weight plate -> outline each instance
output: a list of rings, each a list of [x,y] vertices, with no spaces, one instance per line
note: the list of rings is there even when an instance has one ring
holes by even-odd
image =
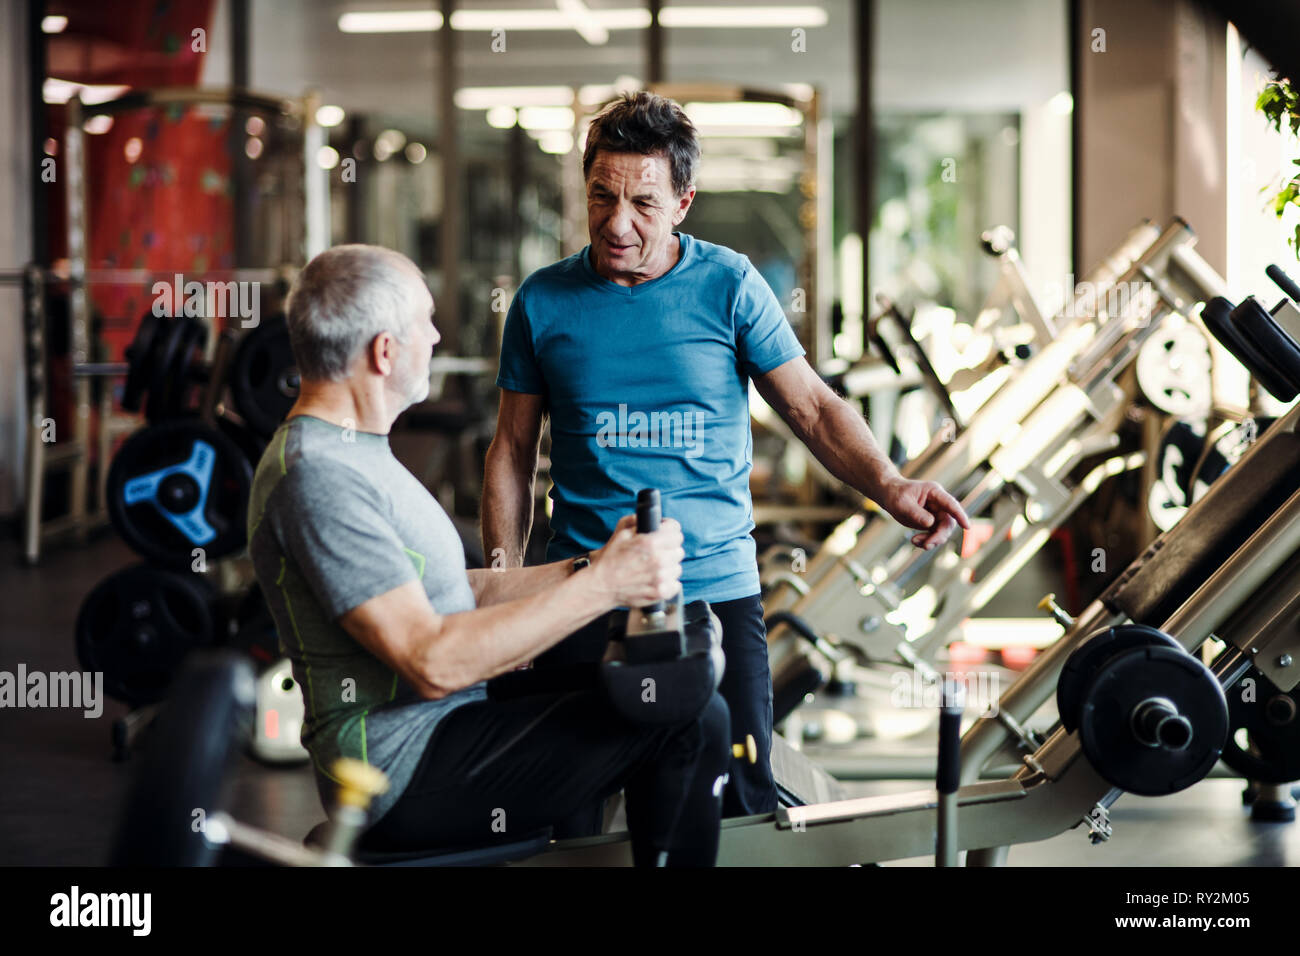
[[[170,331],[164,335],[164,344],[156,362],[147,400],[146,417],[152,423],[176,417],[185,414],[189,389],[195,382],[194,368],[202,359],[202,351],[207,341],[207,327],[200,319],[181,316],[173,320]]]
[[[104,673],[104,688],[109,695],[138,708],[161,700],[183,659],[193,648],[210,645],[213,637],[212,593],[206,582],[197,576],[140,565],[117,572],[96,586],[81,605],[75,628],[77,656],[83,671]]]
[[[1168,429],[1157,454],[1157,475],[1148,497],[1148,509],[1153,521],[1161,531],[1169,531],[1193,503],[1205,494],[1211,484],[1229,468],[1229,461],[1217,443],[1206,451],[1204,433],[1187,422],[1178,421]]]
[[[128,364],[128,372],[122,396],[122,406],[129,411],[139,411],[153,373],[152,363],[157,358],[154,354],[160,343],[160,333],[166,321],[148,311],[141,319],[135,335],[124,355]]]
[[[1176,640],[1155,628],[1137,624],[1128,624],[1113,627],[1097,632],[1071,653],[1062,670],[1057,689],[1057,705],[1062,724],[1069,733],[1075,731],[1087,687],[1106,662],[1115,655],[1133,649],[1153,646],[1180,647]]]
[[[135,551],[162,565],[190,569],[195,559],[194,549],[202,547],[205,560],[215,560],[238,551],[245,544],[247,507],[253,472],[247,458],[234,442],[219,431],[193,420],[174,420],[145,427],[128,437],[115,456],[109,470],[106,494],[108,511],[115,529]]]
[[[1139,351],[1135,365],[1137,381],[1147,399],[1157,408],[1180,419],[1203,420],[1208,416],[1212,404],[1211,357],[1205,336],[1191,323],[1177,325],[1166,324],[1150,337]]]
[[[299,377],[290,343],[286,317],[281,313],[260,321],[258,327],[247,333],[240,343],[232,364],[229,382],[233,401],[241,416],[255,432],[268,439],[284,419],[297,398],[299,389]]]
[[[1227,766],[1247,779],[1270,784],[1290,783],[1300,778],[1300,686],[1288,693],[1281,692],[1262,672],[1252,668],[1241,680],[1227,691],[1230,733],[1221,758]]]
[[[1203,779],[1218,761],[1228,734],[1228,709],[1222,687],[1208,667],[1182,649],[1156,645],[1132,648],[1107,659],[1087,687],[1079,715],[1079,740],[1085,756],[1101,776],[1113,786],[1137,795],[1158,796],[1178,792]]]

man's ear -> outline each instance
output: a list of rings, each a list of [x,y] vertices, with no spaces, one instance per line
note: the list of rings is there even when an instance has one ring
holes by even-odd
[[[395,359],[395,339],[390,332],[381,332],[371,340],[367,356],[371,370],[379,374],[386,375],[391,374]]]
[[[678,197],[678,207],[674,219],[674,225],[680,224],[684,219],[693,201],[696,191],[694,186],[685,192],[682,196]]]

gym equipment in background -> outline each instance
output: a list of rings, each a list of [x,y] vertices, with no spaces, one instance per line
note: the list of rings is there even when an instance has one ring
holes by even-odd
[[[1143,464],[1143,455],[1111,455],[1079,477],[1075,468],[1086,459],[1116,449],[1116,430],[1129,406],[1116,381],[1171,312],[1182,311],[1221,292],[1223,282],[1194,251],[1195,234],[1179,219],[1161,233],[1145,222],[1134,230],[1064,308],[1055,338],[1018,367],[961,426],[936,435],[929,448],[902,469],[907,478],[936,481],[957,496],[970,516],[989,520],[994,533],[982,544],[959,556],[951,547],[920,553],[910,543],[911,531],[878,514],[853,515],[812,558],[803,574],[782,576],[765,596],[767,614],[786,612],[804,622],[804,628],[792,628],[788,617],[774,618],[769,637],[777,723],[829,677],[834,661],[799,636],[811,632],[842,654],[869,662],[895,661],[923,669],[964,619],[978,612],[1106,478]],[[1112,297],[1117,307],[1114,315],[1105,310]],[[1109,296],[1111,288],[1126,290],[1124,296]]]

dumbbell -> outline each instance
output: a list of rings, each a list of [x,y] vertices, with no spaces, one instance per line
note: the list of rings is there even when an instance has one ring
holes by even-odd
[[[690,720],[702,711],[721,680],[725,669],[720,623],[704,600],[683,605],[680,590],[674,599],[612,616],[608,648],[599,668],[601,686],[614,709],[629,722],[645,725],[666,725]],[[647,489],[637,493],[637,533],[652,533],[658,529],[662,517],[659,490]]]

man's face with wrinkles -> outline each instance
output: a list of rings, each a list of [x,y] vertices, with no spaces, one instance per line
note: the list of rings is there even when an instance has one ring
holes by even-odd
[[[685,216],[696,191],[692,189],[682,196],[675,196],[672,186],[670,165],[666,156],[598,150],[586,180],[592,265],[600,275],[621,285],[630,286],[655,277],[671,267],[675,250],[672,230]]]

